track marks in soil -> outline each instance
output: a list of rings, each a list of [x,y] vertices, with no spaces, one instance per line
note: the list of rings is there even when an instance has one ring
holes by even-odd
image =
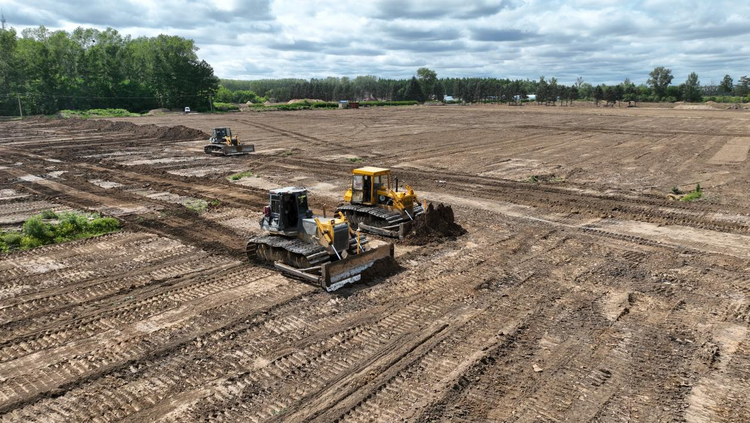
[[[603,193],[578,185],[544,186],[475,175],[439,162],[451,153],[450,143],[434,143],[425,149],[424,170],[400,169],[398,173],[425,192],[451,193],[486,202],[501,199],[542,219],[530,219],[465,203],[457,208],[460,217],[470,222],[470,235],[445,245],[415,249],[400,258],[405,269],[393,276],[329,295],[241,260],[242,239],[252,230],[242,212],[265,202],[265,196],[210,178],[183,178],[162,172],[184,168],[176,162],[124,168],[115,160],[80,163],[73,154],[116,153],[116,143],[97,150],[93,134],[85,145],[73,146],[74,140],[54,140],[64,147],[51,163],[42,152],[14,153],[0,160],[25,161],[22,169],[31,175],[45,175],[48,165],[67,172],[53,183],[13,182],[12,189],[32,196],[12,200],[15,207],[30,201],[43,201],[77,209],[101,206],[102,202],[135,202],[158,212],[124,216],[127,232],[14,254],[11,261],[0,260],[0,410],[2,420],[173,420],[278,421],[312,419],[320,421],[432,421],[614,419],[703,420],[730,421],[746,411],[747,343],[731,328],[746,327],[750,313],[745,298],[750,294],[747,259],[620,232],[591,222],[636,221],[745,236],[749,225],[740,208],[703,204],[666,203],[662,198],[618,191]],[[312,113],[286,128],[273,113],[263,123],[290,147],[303,153],[263,162],[263,168],[287,176],[290,169],[307,169],[311,178],[333,181],[348,177],[352,164],[330,162],[322,169],[314,157],[331,153],[326,134],[336,132],[334,114]],[[127,192],[144,187],[177,195],[226,196],[228,205],[200,216],[182,211],[174,205]],[[514,138],[516,149],[530,142],[538,155],[563,155],[566,140],[550,144],[542,130],[537,137]],[[373,126],[360,127],[363,143],[352,141],[350,148],[372,144],[371,128],[382,130],[402,116],[386,110]],[[305,127],[307,116],[325,117],[333,125],[323,130]],[[616,134],[620,160],[629,160],[627,133]],[[428,132],[439,139],[438,129],[422,130],[413,122],[398,129],[399,133]],[[109,191],[88,183],[94,178],[123,184]],[[501,129],[507,117],[481,110],[476,115],[501,119],[492,124]],[[583,133],[575,142],[596,145],[597,133]],[[132,151],[149,147],[145,140],[133,140]],[[475,147],[478,155],[492,144],[485,139]],[[255,166],[261,161],[250,157],[235,162]],[[435,111],[450,123],[451,110]],[[379,137],[378,148],[386,149],[390,140]],[[390,148],[388,160],[405,157]],[[152,148],[156,159],[167,157]],[[348,141],[332,146],[338,152]]]

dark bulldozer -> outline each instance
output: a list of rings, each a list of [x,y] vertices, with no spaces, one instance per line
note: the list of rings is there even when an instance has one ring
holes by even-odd
[[[217,155],[230,156],[245,155],[255,151],[254,145],[250,144],[242,144],[237,136],[233,136],[230,128],[214,128],[208,144],[204,148],[204,153]]]
[[[346,218],[341,214],[333,218],[315,217],[308,207],[307,192],[304,188],[288,187],[270,191],[270,205],[265,207],[260,227],[266,233],[249,239],[246,249],[249,260],[271,264],[282,273],[319,285],[330,292],[334,291],[349,283],[359,281],[363,271],[371,267],[379,260],[393,257],[394,251],[392,244],[375,247],[370,246],[366,237],[352,230]]]

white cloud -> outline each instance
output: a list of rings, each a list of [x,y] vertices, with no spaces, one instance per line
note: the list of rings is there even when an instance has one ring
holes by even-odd
[[[736,77],[750,73],[747,37],[750,32],[750,4],[728,0],[702,1],[643,0],[630,2],[615,0],[484,0],[461,2],[445,0],[302,1],[280,0],[71,0],[60,2],[49,0],[5,0],[2,6],[9,24],[19,29],[39,25],[68,30],[78,26],[103,28],[112,27],[134,36],[166,33],[196,39],[200,57],[212,64],[218,76],[228,78],[257,78],[348,76],[371,74],[386,77],[408,77],[420,66],[432,67],[441,76],[490,76],[519,78],[556,77],[563,82],[571,82],[579,75],[592,82],[618,82],[627,77],[642,83],[655,65],[671,66],[678,81],[695,69],[704,81],[718,81],[726,72]]]

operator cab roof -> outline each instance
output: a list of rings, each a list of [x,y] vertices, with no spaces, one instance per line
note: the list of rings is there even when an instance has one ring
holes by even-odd
[[[289,187],[278,188],[270,191],[271,194],[292,194],[297,193],[306,192],[306,188],[296,187],[291,186]]]
[[[367,167],[358,168],[353,170],[353,173],[359,175],[376,175],[380,174],[389,173],[390,169],[375,167],[369,166],[365,166]]]

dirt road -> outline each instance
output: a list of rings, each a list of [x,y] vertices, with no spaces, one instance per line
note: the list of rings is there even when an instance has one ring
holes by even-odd
[[[740,421],[750,413],[750,343],[750,218],[747,211],[750,116],[746,112],[650,109],[463,107],[458,106],[206,115],[165,115],[127,121],[207,130],[228,125],[243,140],[254,143],[258,154],[236,158],[207,157],[194,130],[169,130],[169,139],[157,141],[152,133],[119,126],[33,120],[0,123],[0,228],[17,227],[26,218],[44,209],[98,211],[123,220],[124,232],[0,257],[0,418],[9,421],[129,420],[327,421]],[[468,234],[455,240],[424,246],[396,245],[398,272],[330,294],[244,261],[245,238],[254,233],[269,188],[295,184],[310,188],[312,207],[331,210],[338,202],[352,168],[361,164],[386,166],[428,200],[450,203]],[[672,186],[690,188],[700,181],[707,198],[693,204],[666,200]],[[228,181],[229,174],[250,170],[254,176]]]

